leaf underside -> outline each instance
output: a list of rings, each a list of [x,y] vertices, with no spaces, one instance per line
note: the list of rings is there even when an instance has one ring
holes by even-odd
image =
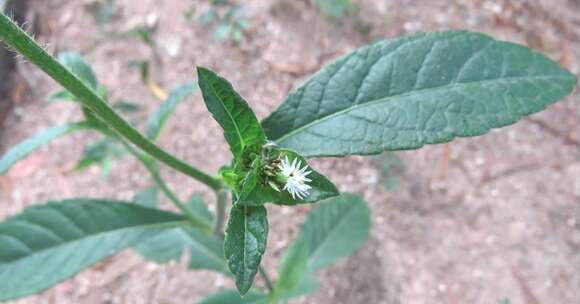
[[[446,142],[454,138],[482,135],[491,129],[513,124],[523,117],[539,111],[570,93],[576,84],[576,78],[552,60],[521,45],[497,41],[486,35],[461,31],[448,31],[410,36],[405,38],[383,41],[359,49],[322,69],[303,85],[292,92],[276,111],[262,122],[268,138],[307,157],[320,156],[339,156],[351,154],[376,154],[386,150],[414,149],[424,145]]]
[[[185,218],[179,215],[131,204],[91,199],[72,199],[57,203],[52,203],[28,208],[21,214],[0,223],[0,300],[8,300],[39,292],[68,278],[99,261],[111,256],[126,248],[155,235],[167,228],[172,228],[185,222]]]

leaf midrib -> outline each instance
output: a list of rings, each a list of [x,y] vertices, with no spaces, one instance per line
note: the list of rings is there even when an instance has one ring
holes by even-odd
[[[287,139],[300,132],[313,126],[340,115],[362,108],[384,102],[387,102],[392,99],[401,98],[413,95],[420,95],[425,93],[436,92],[442,90],[491,82],[497,82],[514,80],[547,79],[568,79],[568,76],[564,75],[541,76],[537,75],[538,76],[521,76],[489,79],[477,81],[465,82],[457,83],[456,81],[443,86],[429,88],[407,92],[401,94],[389,96],[383,98],[372,100],[349,107],[318,119],[316,119],[276,139],[275,139],[278,143],[282,143]]]
[[[0,269],[2,268],[21,261],[22,260],[30,258],[48,251],[56,250],[74,243],[83,241],[83,240],[95,237],[104,236],[108,234],[123,232],[126,230],[129,230],[139,228],[161,228],[165,226],[179,226],[183,224],[187,225],[189,223],[185,220],[181,220],[179,221],[175,221],[159,223],[143,225],[137,225],[124,227],[120,229],[110,230],[105,231],[93,234],[83,238],[78,238],[69,240],[58,244],[59,245],[49,247],[36,251],[32,253],[13,260],[11,260],[5,263],[4,264],[0,263]]]
[[[229,110],[220,96],[215,89],[213,81],[211,81],[209,85],[214,95],[217,98],[224,109],[228,116],[231,120],[232,121],[237,134],[240,140],[240,149],[239,153],[243,153],[241,152],[244,151],[246,144],[236,121],[233,117],[232,113]],[[235,95],[234,98],[235,99]]]

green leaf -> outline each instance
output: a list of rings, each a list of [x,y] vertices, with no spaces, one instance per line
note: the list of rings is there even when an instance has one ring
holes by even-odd
[[[287,290],[281,293],[279,297],[283,299],[288,299],[302,296],[313,293],[320,288],[320,284],[314,276],[310,273],[305,273],[299,283],[293,289]]]
[[[77,163],[75,167],[76,170],[83,170],[93,165],[98,164],[102,164],[104,173],[107,168],[105,167],[111,163],[113,157],[118,158],[125,155],[127,152],[125,148],[117,141],[110,137],[106,137],[87,146],[84,150],[83,157]]]
[[[140,106],[136,103],[124,100],[122,100],[112,104],[112,108],[122,113],[131,114],[129,113],[134,113],[140,110]]]
[[[295,289],[301,282],[306,273],[309,256],[308,242],[299,239],[288,249],[282,259],[279,271],[279,278],[274,292],[277,296],[286,292]]]
[[[208,109],[216,120],[224,130],[224,135],[229,145],[233,155],[237,159],[241,158],[243,153],[250,151],[257,152],[266,141],[264,133],[255,115],[245,100],[239,94],[235,92],[232,86],[228,81],[209,70],[202,67],[197,67],[199,85],[202,91],[204,100]]]
[[[240,296],[238,292],[234,290],[224,290],[211,295],[204,299],[197,304],[267,304],[267,295],[260,293],[251,291],[244,296]]]
[[[186,206],[191,213],[197,218],[203,219],[210,223],[214,222],[214,217],[212,213],[208,208],[206,203],[204,202],[203,197],[199,194],[194,194],[188,199]]]
[[[233,206],[230,212],[230,215],[226,229],[226,234],[224,244],[224,252],[230,270],[235,277],[236,287],[241,295],[246,294],[252,285],[266,247],[268,228],[267,214],[266,209],[262,206]]]
[[[263,179],[255,185],[252,192],[244,198],[237,201],[236,204],[249,205],[261,205],[268,202],[271,202],[282,205],[293,205],[307,203],[315,203],[321,200],[333,197],[339,195],[339,192],[335,185],[323,175],[319,173],[310,166],[308,166],[308,171],[313,171],[306,177],[312,180],[308,184],[311,188],[307,197],[303,199],[293,198],[288,191],[283,190],[283,185],[278,185],[279,191],[275,190]],[[291,162],[297,158],[303,166],[308,164],[305,158],[291,150],[285,149],[279,149],[273,157],[280,159],[287,157]]]
[[[179,261],[185,252],[189,252],[190,257],[189,264],[189,269],[208,269],[217,271],[230,276],[223,252],[223,242],[216,237],[208,235],[193,227],[183,227],[166,230],[147,240],[138,244],[135,248],[137,252],[147,259],[162,264],[172,261]],[[200,195],[193,195],[188,201],[186,207],[198,218],[206,219],[209,223],[213,221],[213,217],[211,213],[207,208]],[[158,205],[158,194],[159,190],[157,186],[152,186],[140,192],[135,196],[134,201],[138,204],[153,208]]]
[[[151,208],[155,208],[158,206],[159,196],[159,187],[155,185],[149,187],[148,188],[137,193],[134,197],[133,201],[138,204],[145,207]]]
[[[342,17],[348,12],[354,9],[355,7],[351,0],[316,0],[316,4],[321,11],[325,14],[331,17],[338,18]]]
[[[66,67],[86,85],[92,89],[97,93],[98,87],[98,82],[96,76],[94,72],[90,66],[81,55],[71,52],[63,52],[58,56],[58,61]]]
[[[149,239],[137,245],[134,249],[147,259],[162,264],[172,261],[179,261],[184,253],[188,252],[190,257],[188,264],[189,269],[207,269],[216,271],[231,276],[227,266],[223,251],[223,242],[214,236],[208,235],[193,227],[184,227],[164,231]]]
[[[448,142],[454,138],[482,135],[491,129],[513,124],[524,116],[540,111],[570,93],[576,84],[576,78],[552,60],[523,46],[495,40],[483,34],[460,31],[449,31],[427,34],[419,34],[404,38],[379,42],[359,49],[322,69],[302,86],[292,92],[278,109],[262,122],[268,137],[284,147],[290,148],[305,156],[339,156],[351,154],[377,154],[384,150],[414,149],[429,144]]]
[[[39,292],[73,276],[84,269],[148,238],[167,228],[171,228],[186,223],[186,219],[180,215],[143,207],[138,205],[95,199],[78,198],[27,208],[22,214],[8,219],[0,224],[0,300],[8,300]]]
[[[51,141],[60,136],[77,131],[91,128],[92,124],[85,122],[78,123],[75,123],[63,125],[47,129],[19,143],[6,152],[0,159],[0,174],[4,174],[17,162],[30,154],[42,145]]]
[[[62,90],[52,95],[47,99],[50,101],[60,101],[58,100],[67,101],[76,101],[76,97],[66,90]]]
[[[332,264],[339,259],[349,255],[362,246],[369,234],[371,223],[371,212],[366,203],[361,197],[351,194],[345,194],[322,202],[320,202],[317,206],[309,215],[300,232],[299,239],[306,242],[310,251],[309,258],[309,270],[315,270]]]
[[[171,91],[167,99],[152,115],[149,119],[147,125],[147,137],[152,140],[157,139],[163,127],[172,113],[174,112],[178,104],[182,102],[186,98],[195,91],[196,88],[194,83],[188,83],[179,87],[178,87]]]

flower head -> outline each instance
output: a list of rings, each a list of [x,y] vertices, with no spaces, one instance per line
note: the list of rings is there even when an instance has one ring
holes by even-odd
[[[299,159],[295,157],[291,163],[287,156],[286,156],[277,167],[282,171],[280,173],[285,181],[284,189],[290,193],[294,199],[297,197],[300,199],[302,199],[308,195],[308,191],[312,188],[307,183],[312,180],[306,177],[313,171],[307,171],[308,167],[307,165],[301,168],[302,165]]]

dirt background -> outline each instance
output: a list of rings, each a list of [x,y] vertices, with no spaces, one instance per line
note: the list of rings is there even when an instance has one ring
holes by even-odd
[[[290,303],[494,303],[505,297],[515,303],[580,303],[580,195],[578,91],[540,114],[482,137],[455,140],[451,143],[396,154],[406,165],[386,175],[382,166],[393,156],[315,160],[313,166],[332,177],[341,190],[362,193],[373,209],[373,231],[367,243],[357,254],[318,274],[323,287],[309,298],[298,299]],[[361,9],[358,16],[335,21],[327,18],[306,1],[237,1],[246,5],[251,24],[241,44],[211,42],[211,29],[187,21],[182,14],[194,4],[198,14],[208,7],[209,1],[157,0],[118,0],[122,15],[103,29],[99,29],[80,1],[66,0],[33,1],[34,29],[50,51],[70,50],[82,53],[92,63],[102,84],[110,89],[111,100],[125,99],[138,102],[149,113],[161,103],[140,80],[139,73],[126,67],[132,59],[157,58],[153,67],[154,79],[165,89],[194,79],[194,65],[208,66],[228,78],[262,118],[276,107],[289,90],[330,60],[373,40],[416,32],[457,28],[486,32],[500,39],[526,44],[550,56],[578,75],[580,68],[580,2],[576,0],[534,1],[469,1],[355,0]],[[5,176],[1,177],[0,219],[15,214],[25,207],[51,199],[86,196],[128,199],[151,183],[147,174],[135,160],[116,161],[109,178],[102,178],[98,166],[81,173],[69,170],[82,153],[84,144],[98,138],[95,134],[79,133],[55,141],[18,164]],[[226,278],[206,271],[189,272],[182,263],[160,266],[147,262],[132,252],[122,253],[43,293],[13,303],[194,303],[218,288],[232,286]],[[78,120],[82,113],[71,103],[47,103],[47,97],[59,87],[30,64],[19,63],[20,82],[10,96],[17,104],[1,128],[0,151],[47,127]],[[198,93],[180,106],[161,136],[161,145],[175,155],[213,173],[230,158],[219,127],[209,116]],[[309,207],[290,208],[269,206],[271,229],[265,263],[273,268],[289,243],[294,239]],[[201,191],[213,209],[215,199],[203,186],[167,169],[162,172],[181,198]],[[159,20],[155,38],[159,46],[156,54],[135,36],[115,34],[152,19]],[[398,177],[398,185],[390,192],[382,185]],[[360,29],[369,26],[368,34]]]

